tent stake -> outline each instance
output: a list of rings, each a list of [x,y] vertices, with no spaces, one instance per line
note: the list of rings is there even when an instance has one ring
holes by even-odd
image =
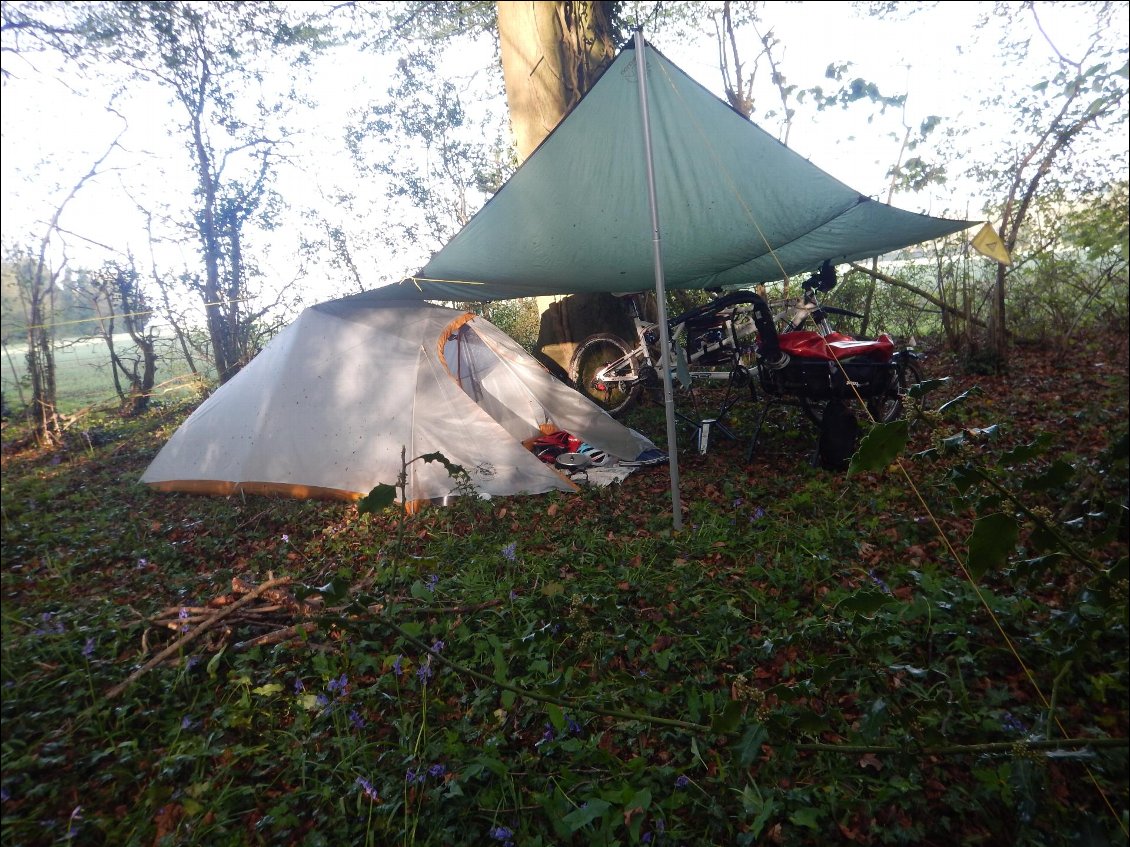
[[[665,284],[651,139],[646,79],[645,41],[641,30],[637,29],[634,37],[641,112],[647,181],[651,218],[657,316],[659,327],[666,422],[673,521],[673,529],[678,532],[683,527],[679,477],[675,412],[671,372],[667,364],[671,359],[666,303]]]

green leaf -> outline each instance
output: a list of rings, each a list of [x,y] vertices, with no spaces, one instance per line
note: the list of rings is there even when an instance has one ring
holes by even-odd
[[[969,549],[967,567],[971,576],[975,579],[980,579],[988,570],[1002,567],[1007,561],[1007,557],[1015,548],[1018,537],[1018,526],[1014,517],[1003,513],[996,513],[977,519],[967,545]]]
[[[748,767],[758,760],[762,746],[768,739],[768,733],[761,723],[754,723],[749,725],[737,747],[739,763],[742,767]]]
[[[906,420],[896,420],[891,422],[875,424],[863,438],[857,451],[851,460],[848,470],[848,475],[863,471],[880,471],[889,466],[905,449],[908,439],[908,424]]]
[[[610,804],[606,801],[598,799],[589,799],[589,800],[563,817],[562,821],[568,828],[569,832],[574,833],[601,816],[610,808]]]
[[[1004,453],[999,463],[1004,467],[1011,467],[1042,454],[1054,442],[1054,437],[1049,433],[1042,433],[1038,438],[1028,444],[1019,446]]]
[[[283,689],[283,685],[276,683],[269,683],[255,688],[251,690],[251,693],[261,696],[267,696],[281,692]]]
[[[428,453],[417,457],[425,463],[437,462],[443,465],[451,477],[456,477],[467,476],[466,470],[461,466],[453,463],[443,454],[439,452]]]
[[[809,808],[800,809],[793,813],[789,817],[789,821],[795,825],[804,827],[815,831],[819,831],[819,810],[810,806]]]
[[[946,385],[951,381],[950,377],[928,379],[910,386],[908,392],[909,397],[919,398]]]
[[[507,689],[501,691],[500,699],[503,707],[507,709],[512,708],[516,700],[516,695],[514,691]]]
[[[550,703],[547,706],[547,712],[550,722],[556,731],[561,732],[565,727],[565,721],[564,716],[560,708],[556,704]]]
[[[226,650],[226,645],[207,662],[206,670],[210,678],[215,678],[217,673],[217,669],[219,665],[221,658]]]
[[[377,514],[393,504],[396,498],[396,490],[394,486],[384,483],[380,483],[358,502],[358,514]]]
[[[310,693],[305,693],[298,696],[296,699],[300,707],[308,711],[315,711],[321,708],[318,702],[317,695]]]
[[[1024,480],[1022,487],[1027,491],[1043,491],[1064,486],[1074,477],[1076,471],[1074,466],[1059,458],[1041,474]]]
[[[742,715],[742,704],[735,700],[730,700],[726,704],[722,712],[713,716],[711,723],[711,731],[719,734],[727,734],[734,731],[740,723]]]
[[[866,616],[872,615],[885,606],[895,601],[890,595],[880,591],[869,589],[864,589],[840,601],[836,606],[837,610],[846,617],[858,614]]]
[[[327,606],[335,605],[345,599],[348,593],[349,585],[345,580],[337,579],[332,579],[327,583],[317,588],[317,590],[323,597]]]

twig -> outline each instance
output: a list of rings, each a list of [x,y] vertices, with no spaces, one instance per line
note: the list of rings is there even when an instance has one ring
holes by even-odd
[[[110,689],[105,696],[109,700],[114,699],[122,693],[142,675],[199,637],[213,625],[230,615],[244,605],[251,602],[268,590],[291,583],[289,576],[277,579],[271,579],[251,591],[230,606],[217,612],[202,623],[171,644],[147,662],[124,681]]]
[[[308,622],[301,624],[295,625],[261,635],[235,644],[233,650],[240,651],[254,647],[279,643],[296,637],[301,633],[309,634],[317,629],[318,624],[314,622]]]

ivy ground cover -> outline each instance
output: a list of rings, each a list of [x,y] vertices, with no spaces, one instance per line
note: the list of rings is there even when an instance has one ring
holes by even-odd
[[[76,424],[64,451],[6,450],[3,460],[2,838],[4,845],[343,845],[1122,844],[1127,832],[1126,436],[1127,356],[1093,357],[1068,380],[1047,350],[1017,350],[1010,377],[952,377],[890,467],[833,474],[810,465],[813,434],[789,409],[774,410],[750,461],[745,442],[718,441],[705,456],[681,455],[685,527],[673,533],[665,468],[643,469],[619,486],[575,494],[460,502],[411,517],[320,503],[153,494],[135,480],[188,409],[169,405],[131,422],[88,418]],[[645,407],[632,424],[659,437],[659,412]],[[733,428],[748,432],[757,409],[738,407]],[[927,364],[932,377],[955,369],[940,356]]]

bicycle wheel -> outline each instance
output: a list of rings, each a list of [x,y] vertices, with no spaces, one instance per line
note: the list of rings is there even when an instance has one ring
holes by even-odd
[[[868,401],[867,406],[870,415],[876,422],[883,423],[894,421],[902,416],[904,408],[903,401],[912,385],[922,382],[923,378],[920,368],[913,360],[906,359],[897,363],[896,376],[886,392]]]
[[[574,386],[578,391],[614,416],[624,415],[638,399],[641,389],[636,361],[630,357],[631,350],[625,341],[614,335],[602,334],[589,337],[578,346],[571,360],[569,374]],[[618,363],[612,374],[617,379],[608,381],[596,379],[596,375],[604,366]]]

